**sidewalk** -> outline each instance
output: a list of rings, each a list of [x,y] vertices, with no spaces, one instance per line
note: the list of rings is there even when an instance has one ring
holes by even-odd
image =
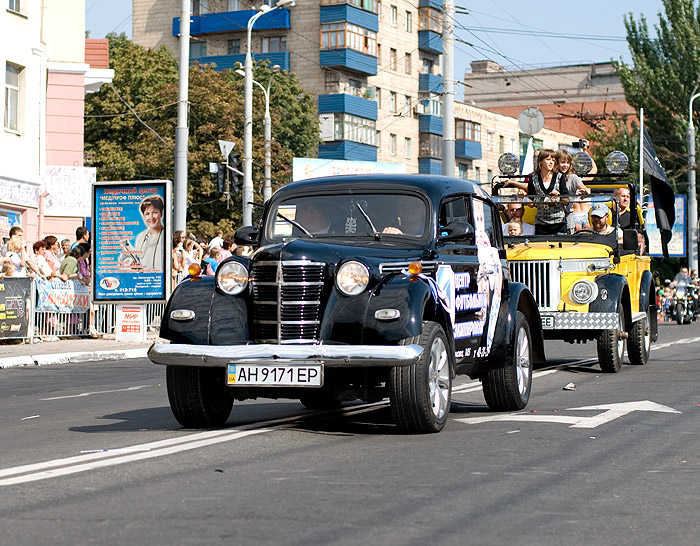
[[[45,341],[33,344],[25,343],[12,344],[4,342],[0,344],[0,369],[9,367],[43,365],[71,362],[81,362],[101,360],[118,360],[132,358],[145,358],[149,347],[157,338],[155,333],[149,333],[147,342],[143,343],[135,342],[118,342],[114,339],[114,335],[106,335],[99,339],[85,338],[71,338],[54,341]]]

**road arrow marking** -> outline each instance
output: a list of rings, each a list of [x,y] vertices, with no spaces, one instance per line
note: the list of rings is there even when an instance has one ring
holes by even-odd
[[[635,411],[639,411],[671,413],[681,413],[680,411],[647,400],[643,401],[609,404],[566,409],[569,411],[587,411],[606,410],[601,413],[592,417],[557,415],[548,415],[537,413],[520,413],[502,414],[480,417],[456,419],[457,421],[469,424],[476,424],[495,421],[540,422],[569,424],[571,428],[594,428]]]

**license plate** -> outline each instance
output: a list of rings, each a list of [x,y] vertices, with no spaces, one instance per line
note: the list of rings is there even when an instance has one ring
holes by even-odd
[[[323,383],[323,364],[308,364],[304,363],[292,365],[287,364],[273,365],[243,364],[228,364],[227,371],[227,384],[233,386],[284,386],[307,387],[321,387]]]
[[[542,328],[554,328],[554,317],[552,316],[542,316],[541,318],[541,322]]]

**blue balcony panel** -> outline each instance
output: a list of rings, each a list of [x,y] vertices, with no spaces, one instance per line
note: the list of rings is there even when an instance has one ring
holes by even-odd
[[[337,5],[322,5],[320,11],[320,23],[327,23],[344,21],[378,33],[378,15],[347,4],[339,4]]]
[[[482,159],[482,150],[481,143],[467,140],[455,140],[455,156],[460,158],[469,159]]]
[[[376,121],[378,116],[377,109],[377,102],[352,95],[344,94],[331,94],[329,95],[320,95],[318,102],[319,114],[334,113],[342,112],[368,119]]]
[[[419,115],[418,119],[419,121],[419,133],[429,133],[443,136],[443,118],[437,116],[431,115]]]
[[[220,71],[228,69],[234,69],[237,62],[243,65],[245,60],[245,54],[233,54],[229,55],[209,56],[191,59],[191,61],[197,61],[201,64],[216,64],[216,70]],[[265,53],[253,54],[252,57],[255,62],[269,61],[271,66],[277,64],[283,71],[290,71],[290,60],[289,52],[278,52],[276,53]]]
[[[428,92],[438,94],[442,94],[443,90],[442,77],[431,74],[419,74],[419,92]]]
[[[442,175],[442,161],[438,159],[428,158],[419,158],[418,160],[419,174]]]
[[[214,33],[238,31],[246,31],[249,19],[255,14],[257,10],[243,10],[239,11],[212,13],[199,16],[191,16],[190,35],[196,35]],[[290,15],[288,9],[283,8],[273,10],[257,19],[254,25],[254,30],[290,29]],[[180,32],[180,18],[176,16],[173,20],[173,36],[178,36]]]
[[[442,0],[419,0],[419,7],[430,7],[440,11],[443,11],[443,4]]]
[[[319,146],[318,159],[333,159],[362,161],[377,161],[377,147],[350,141],[336,141],[329,142]]]
[[[443,53],[443,45],[442,36],[437,32],[425,30],[420,30],[418,33],[418,49],[432,54],[439,55]]]
[[[377,58],[351,49],[330,49],[320,51],[320,65],[324,67],[344,68],[356,72],[368,75],[377,75]]]

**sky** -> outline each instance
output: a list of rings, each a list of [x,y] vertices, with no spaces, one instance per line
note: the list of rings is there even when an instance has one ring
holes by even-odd
[[[662,0],[590,0],[583,2],[564,0],[541,7],[518,0],[454,0],[457,13],[455,20],[455,79],[462,80],[464,73],[470,71],[470,61],[489,59],[511,70],[526,69],[534,67],[603,62],[613,59],[631,63],[625,38],[624,16],[631,12],[635,20],[645,15],[654,36],[653,28],[658,22],[658,13],[663,11]],[[101,38],[110,32],[125,33],[131,38],[131,20],[132,0],[86,0],[86,27],[92,38]]]

